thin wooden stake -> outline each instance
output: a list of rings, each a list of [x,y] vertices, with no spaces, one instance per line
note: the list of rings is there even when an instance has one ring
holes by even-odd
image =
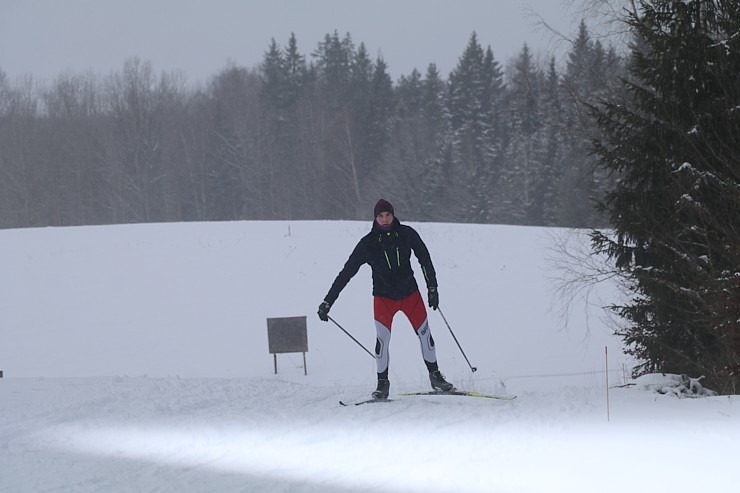
[[[608,348],[609,347],[605,346],[605,359],[606,391],[607,416],[607,421],[610,422],[610,412],[609,389],[609,377],[608,354]]]

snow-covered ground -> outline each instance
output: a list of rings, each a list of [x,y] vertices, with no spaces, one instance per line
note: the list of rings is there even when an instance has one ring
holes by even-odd
[[[630,362],[604,322],[599,306],[612,300],[617,288],[605,284],[571,306],[567,320],[561,316],[564,301],[553,295],[555,244],[565,236],[573,245],[586,240],[563,230],[479,225],[414,224],[429,247],[439,275],[441,307],[476,371],[472,373],[438,313],[429,312],[442,372],[461,389],[517,396],[512,402],[453,396],[399,396],[399,392],[427,389],[428,383],[417,342],[406,319],[396,317],[391,348],[391,403],[343,407],[337,401],[367,398],[375,383],[374,360],[331,323],[320,323],[314,312],[358,238],[369,228],[370,222],[235,222],[0,230],[0,368],[6,377],[0,380],[0,492],[80,491],[85,492],[563,492],[660,492],[736,491],[740,486],[735,471],[740,431],[736,397],[679,398],[650,391],[652,380],[627,387]],[[374,347],[369,268],[364,267],[342,294],[330,314],[367,347]],[[308,315],[307,377],[300,354],[279,355],[277,376],[268,350],[266,317]],[[605,347],[609,355],[609,397],[607,406]]]

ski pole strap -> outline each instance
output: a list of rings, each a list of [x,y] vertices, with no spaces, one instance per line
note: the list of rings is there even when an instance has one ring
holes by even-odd
[[[374,359],[377,357],[374,355],[354,337],[330,316],[328,316],[328,319],[332,322],[349,337],[366,352]]]

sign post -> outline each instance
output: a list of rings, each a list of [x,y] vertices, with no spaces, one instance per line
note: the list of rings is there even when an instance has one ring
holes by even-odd
[[[274,370],[277,375],[277,353],[290,353],[299,352],[303,353],[303,359],[304,375],[307,375],[306,358],[306,352],[308,351],[307,336],[307,327],[306,316],[300,316],[296,317],[267,318],[268,340],[269,352],[273,354],[274,358]]]

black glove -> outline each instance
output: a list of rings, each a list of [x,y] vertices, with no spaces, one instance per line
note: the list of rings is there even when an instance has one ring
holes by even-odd
[[[428,304],[433,310],[437,310],[439,306],[439,295],[436,287],[428,287]]]
[[[318,311],[318,315],[321,320],[325,322],[329,320],[328,315],[331,306],[328,302],[324,301],[319,305]]]

